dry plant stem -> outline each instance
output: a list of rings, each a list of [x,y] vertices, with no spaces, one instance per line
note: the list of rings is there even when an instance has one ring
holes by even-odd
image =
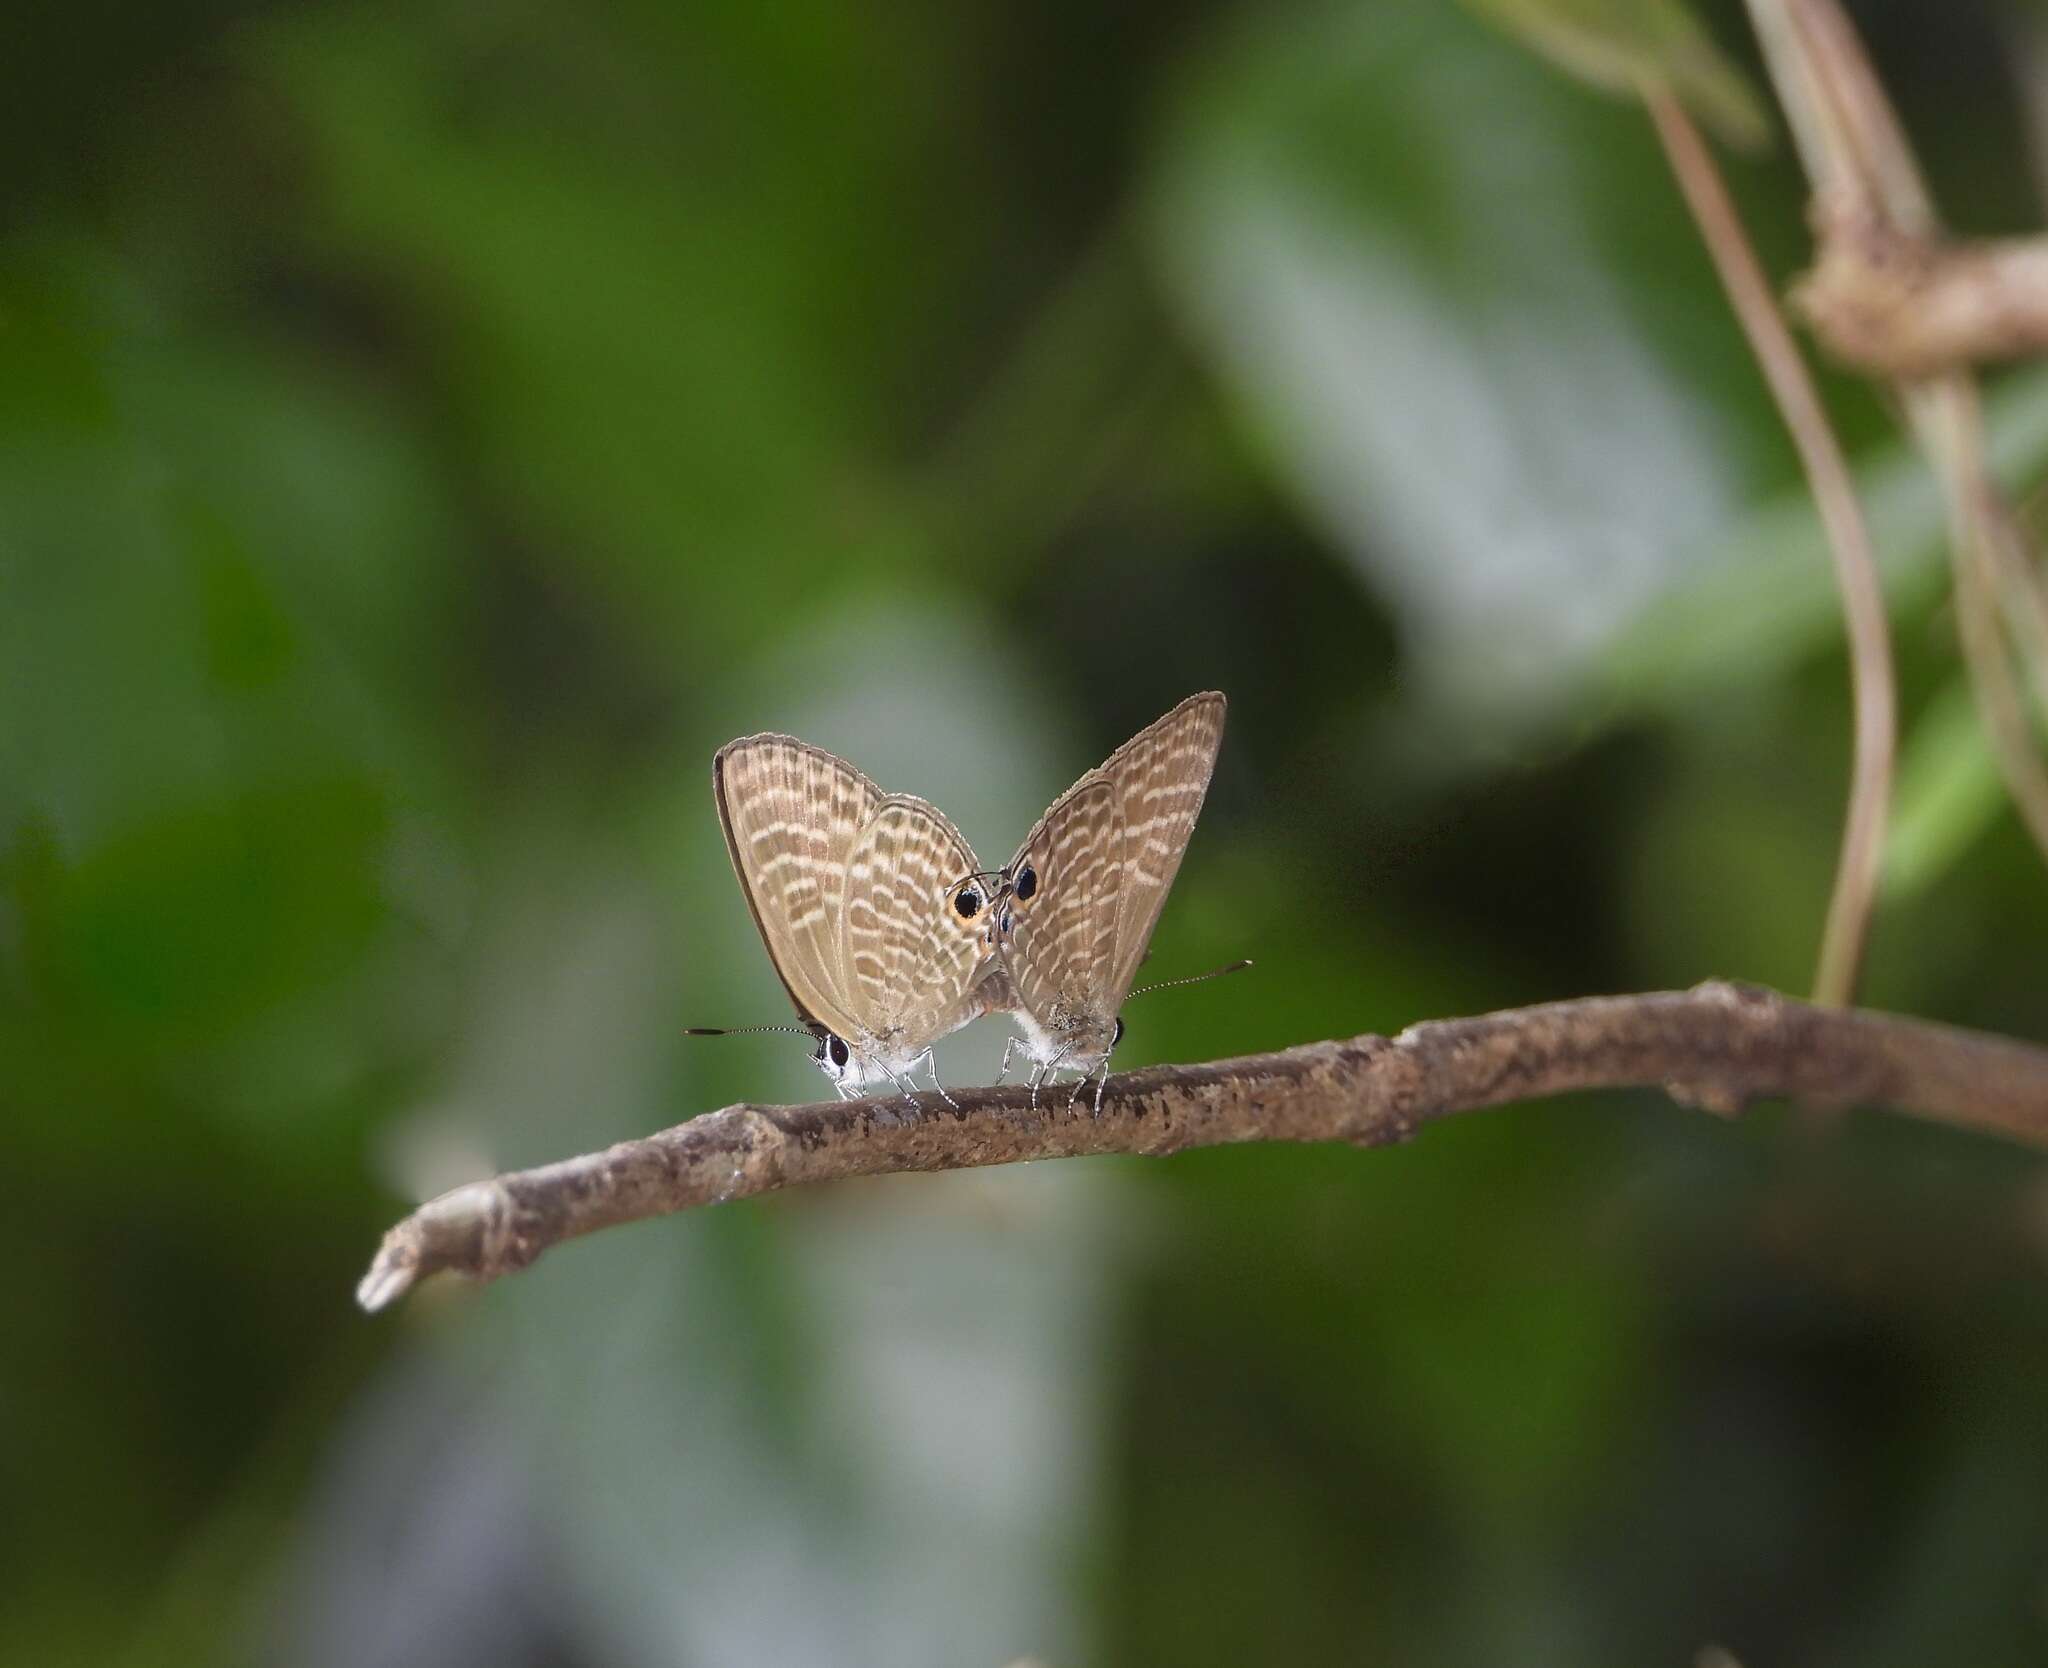
[[[2036,355],[2048,349],[2048,238],[1948,244],[1905,237],[1879,225],[1845,220],[1821,226],[1817,264],[1796,290],[1795,304],[1834,357],[1876,376],[1902,377]]]
[[[1892,112],[1851,21],[1832,0],[1749,0],[1749,8],[1775,88],[1798,144],[1823,225],[1881,225],[1908,239],[1931,242],[1940,236],[1940,222],[1909,142]]]
[[[2048,717],[2048,576],[2038,571],[2022,517],[1991,481],[1981,479],[1977,496],[1998,573],[2000,595],[2005,599],[2016,637],[2023,646],[2020,658],[2032,667],[2038,711]],[[1974,420],[1981,434],[1981,404],[1974,399],[1975,382],[1965,384],[1971,390]],[[1980,438],[1978,454],[1980,461],[1986,454]]]
[[[1788,329],[1707,146],[1683,108],[1668,92],[1647,85],[1642,93],[1672,167],[1799,455],[1826,532],[1847,626],[1854,711],[1853,767],[1843,836],[1815,982],[1815,1000],[1845,1006],[1853,997],[1881,876],[1895,748],[1896,702],[1891,647],[1874,552],[1848,466],[1806,365]]]
[[[1982,473],[1981,415],[1973,382],[1957,374],[1907,389],[1907,410],[1916,432],[1940,474],[1949,516],[1958,634],[1977,707],[2012,801],[2044,857],[2048,857],[2048,773],[2034,740],[2023,693],[2011,669],[1999,611],[1999,569],[2009,529],[1995,488]]]
[[[1201,1065],[1161,1067],[1111,1077],[1098,1112],[1059,1089],[1033,1105],[1025,1088],[955,1089],[953,1106],[934,1095],[784,1107],[736,1105],[604,1151],[464,1186],[425,1204],[389,1232],[357,1295],[366,1310],[386,1308],[425,1276],[448,1269],[481,1281],[524,1268],[557,1243],[622,1223],[810,1183],[878,1173],[946,1170],[1088,1154],[1158,1155],[1247,1141],[1342,1142],[1365,1147],[1401,1142],[1438,1117],[1551,1095],[1600,1088],[1661,1087],[1683,1103],[1732,1117],[1753,1100],[1783,1095],[1832,1106],[1879,1104],[2048,1149],[2048,1047],[1891,1016],[1813,1006],[1757,989],[1713,982],[1693,990],[1586,999],[1415,1025],[1392,1039],[1371,1035]]]
[[[2048,593],[2026,552],[2018,546],[2019,525],[1992,479],[1985,452],[1976,384],[1967,369],[1953,368],[1931,376],[1894,382],[1917,440],[1942,483],[1950,525],[1959,632],[1976,702],[2010,796],[2043,853],[2048,858],[2048,775],[2032,735],[2005,628],[2008,619],[2042,689],[2048,692]],[[1814,220],[1819,234],[1880,240],[1896,248],[1935,245],[1942,235],[1938,215],[1911,148],[1846,14],[1834,0],[1749,0],[1770,73],[1814,189]]]

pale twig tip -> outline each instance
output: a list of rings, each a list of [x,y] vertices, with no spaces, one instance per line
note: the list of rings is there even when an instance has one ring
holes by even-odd
[[[409,1247],[398,1247],[387,1243],[379,1251],[371,1267],[357,1287],[356,1296],[360,1307],[367,1312],[376,1313],[386,1308],[410,1290],[416,1278],[416,1262]]]

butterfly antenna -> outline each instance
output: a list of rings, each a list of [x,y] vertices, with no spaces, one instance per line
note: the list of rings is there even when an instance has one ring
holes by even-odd
[[[725,1036],[746,1034],[777,1033],[812,1035],[809,1027],[795,1024],[769,1024],[743,1027],[723,1028],[691,1027],[685,1028],[683,1034],[690,1036]]]
[[[1220,977],[1250,968],[1253,964],[1252,959],[1246,958],[1203,973],[1157,982],[1130,992],[1125,1001],[1154,991],[1197,983]]]

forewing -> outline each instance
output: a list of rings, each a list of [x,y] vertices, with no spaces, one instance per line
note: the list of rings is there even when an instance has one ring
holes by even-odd
[[[1191,696],[1118,749],[1098,772],[1113,785],[1122,830],[1120,890],[1118,894],[1115,967],[1106,989],[1115,1010],[1128,992],[1177,873],[1203,803],[1221,743],[1226,704],[1223,694],[1214,691]]]
[[[1116,789],[1108,778],[1091,773],[1060,798],[1025,839],[1008,871],[1013,880],[1028,868],[1035,878],[1030,899],[1007,897],[997,906],[1010,914],[1005,961],[1013,996],[1042,1025],[1049,1025],[1057,1005],[1078,1008],[1101,1020],[1113,1019],[1123,993],[1111,990],[1116,968],[1118,902],[1123,882],[1123,840]]]
[[[984,1012],[984,1003],[972,995],[986,953],[984,908],[962,915],[956,906],[958,883],[980,867],[970,847],[937,808],[911,796],[893,796],[883,802],[855,838],[848,860],[840,958],[852,1013],[867,1034],[886,1040],[893,1049],[913,1054]],[[968,895],[979,902],[978,885]]]
[[[849,856],[860,830],[872,820],[884,797],[871,781],[841,759],[788,736],[765,734],[738,739],[720,750],[714,760],[714,787],[721,823],[735,870],[773,965],[803,1019],[820,1021],[842,1036],[853,1036],[856,1022],[840,959],[840,928]]]

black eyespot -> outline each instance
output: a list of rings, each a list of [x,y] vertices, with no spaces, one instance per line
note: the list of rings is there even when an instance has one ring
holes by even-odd
[[[979,912],[982,906],[983,900],[977,888],[970,886],[962,889],[955,897],[955,907],[958,914],[964,919],[973,919]]]
[[[1014,895],[1021,901],[1027,901],[1036,893],[1038,881],[1034,868],[1026,865],[1017,876],[1013,886]]]
[[[1124,1033],[1124,1023],[1120,1017],[1116,1022],[1112,1040],[1112,1048],[1119,1044]]]
[[[830,1062],[834,1067],[843,1069],[849,1061],[850,1051],[845,1041],[836,1035],[830,1035],[827,1040],[827,1051]]]

